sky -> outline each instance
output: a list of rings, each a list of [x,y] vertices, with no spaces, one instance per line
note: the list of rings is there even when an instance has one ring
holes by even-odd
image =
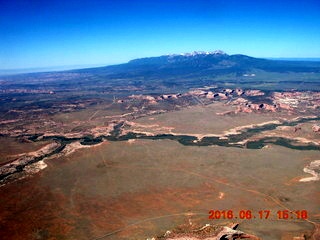
[[[185,0],[112,0],[59,0],[54,1],[46,0],[0,0],[0,69],[35,68],[72,65],[106,65],[123,63],[135,58],[196,51],[212,51],[218,49],[222,50],[229,54],[243,54],[256,57],[308,58],[320,58],[320,0],[253,0],[199,0],[195,1]]]

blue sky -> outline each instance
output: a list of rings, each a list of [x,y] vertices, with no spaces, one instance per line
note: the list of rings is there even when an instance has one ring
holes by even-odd
[[[320,1],[316,0],[267,1],[231,0],[184,1],[174,0],[133,0],[129,1],[121,0],[110,1],[106,0],[77,0],[52,1],[46,0],[0,0],[0,69],[25,68],[87,64],[110,64],[126,62],[134,58],[200,50],[208,51],[220,49],[230,54],[239,53],[257,57],[306,57],[315,58],[320,57]]]

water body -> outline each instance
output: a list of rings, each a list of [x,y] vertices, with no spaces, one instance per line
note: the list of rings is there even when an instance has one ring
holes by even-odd
[[[152,136],[147,136],[142,134],[130,133],[125,135],[119,136],[119,129],[116,129],[112,136],[104,137],[106,139],[110,141],[123,141],[131,139],[150,139],[154,140],[163,139],[168,139],[172,140],[177,141],[182,144],[188,146],[209,146],[214,145],[218,146],[231,147],[245,148],[252,149],[260,149],[269,144],[279,145],[285,147],[293,149],[302,150],[320,150],[320,146],[310,143],[306,144],[302,144],[295,140],[279,137],[267,137],[254,141],[249,141],[245,144],[240,144],[238,143],[262,132],[267,131],[273,130],[280,126],[294,126],[301,123],[317,120],[320,120],[320,117],[314,117],[312,118],[301,118],[291,122],[287,121],[278,124],[274,123],[268,124],[262,126],[258,126],[244,131],[239,134],[230,135],[226,138],[212,137],[205,137],[200,140],[199,141],[197,137],[185,135],[180,135],[164,134]],[[120,124],[117,128],[121,128]]]
[[[196,137],[187,135],[181,135],[163,134],[152,136],[148,136],[144,134],[130,132],[125,135],[120,135],[120,130],[123,124],[118,124],[114,129],[110,136],[101,136],[97,138],[90,136],[86,136],[82,138],[67,138],[59,136],[53,136],[43,137],[44,141],[49,139],[58,141],[63,145],[76,141],[80,141],[81,144],[86,145],[94,145],[100,143],[104,140],[113,141],[126,141],[132,139],[148,139],[152,140],[167,139],[176,141],[187,146],[209,146],[214,145],[218,146],[243,148],[254,149],[260,149],[269,144],[277,145],[293,149],[302,150],[320,150],[320,146],[312,143],[302,144],[295,140],[281,137],[267,137],[253,141],[249,141],[243,145],[238,143],[260,133],[266,131],[273,130],[280,126],[294,126],[298,124],[311,121],[320,120],[320,117],[313,117],[311,118],[303,118],[293,121],[285,121],[281,123],[273,123],[255,127],[245,130],[239,134],[230,135],[226,138],[212,137],[205,137],[200,140]],[[28,139],[35,141],[40,141],[32,136]]]
[[[280,126],[294,126],[301,123],[317,120],[320,120],[320,117],[314,117],[312,118],[302,118],[291,122],[287,121],[278,124],[274,123],[256,127],[245,130],[239,134],[230,135],[226,138],[212,137],[205,137],[200,140],[196,137],[187,135],[181,135],[163,134],[152,136],[148,136],[144,134],[134,133],[130,132],[125,135],[120,135],[120,131],[123,124],[121,123],[116,126],[109,136],[102,136],[95,138],[92,136],[86,136],[79,138],[68,138],[61,136],[49,136],[41,137],[41,135],[33,135],[27,136],[29,140],[34,141],[53,140],[60,143],[60,147],[53,151],[40,157],[36,157],[27,163],[16,167],[16,172],[0,175],[0,182],[11,175],[22,171],[27,166],[36,162],[40,161],[45,158],[61,152],[67,144],[78,141],[83,145],[94,145],[103,142],[104,140],[113,141],[126,141],[132,139],[144,139],[155,140],[166,139],[176,141],[185,146],[210,146],[214,145],[218,146],[243,148],[252,149],[260,149],[269,144],[278,145],[292,149],[308,151],[309,150],[313,150],[320,151],[320,146],[312,143],[306,143],[302,144],[295,140],[281,137],[267,137],[253,141],[249,141],[244,144],[238,143],[262,132],[266,131],[273,130]]]

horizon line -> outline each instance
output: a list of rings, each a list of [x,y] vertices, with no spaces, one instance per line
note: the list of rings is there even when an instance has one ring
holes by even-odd
[[[128,63],[130,61],[135,59],[139,59],[140,58],[135,58],[125,62],[111,63],[107,63],[85,64],[76,64],[64,65],[56,66],[58,65],[52,66],[30,67],[7,68],[0,69],[0,75],[11,75],[27,73],[34,73],[49,72],[62,71],[75,70],[89,68],[103,67],[115,65]],[[274,60],[280,60],[297,61],[301,60],[310,61],[320,61],[320,57],[255,57],[253,58],[258,58]],[[140,57],[142,58],[157,57],[161,56],[174,55],[172,54],[166,54],[157,56]],[[202,52],[200,51],[193,51],[196,52]],[[236,54],[229,54],[232,55],[238,55]],[[246,55],[244,54],[239,54],[242,55]]]

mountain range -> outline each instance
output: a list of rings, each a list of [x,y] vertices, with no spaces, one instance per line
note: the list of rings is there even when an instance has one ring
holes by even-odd
[[[257,58],[239,54],[229,55],[220,50],[212,52],[197,52],[178,54],[165,55],[156,57],[151,57],[135,59],[128,62],[128,63],[103,67],[76,70],[76,72],[84,72],[102,74],[112,78],[135,78],[140,77],[145,79],[152,78],[165,78],[184,77],[191,78],[201,76],[211,76],[213,77],[226,74],[236,74],[236,76],[240,76],[249,72],[260,70],[268,72],[285,73],[291,72],[295,73],[299,73],[303,72],[308,73],[320,73],[320,62],[316,61],[298,61],[276,60]]]
[[[0,79],[3,88],[9,87],[13,88],[27,87],[31,89],[35,88],[54,89],[73,89],[78,88],[105,91],[112,91],[112,94],[120,94],[126,89],[139,89],[157,92],[162,91],[174,91],[178,92],[203,86],[215,85],[221,87],[226,87],[230,86],[244,88],[254,88],[268,90],[298,89],[301,90],[320,90],[320,61],[302,61],[280,60],[257,58],[239,54],[230,55],[222,51],[218,50],[211,52],[198,51],[196,52],[177,54],[172,54],[155,57],[151,57],[135,59],[123,64],[100,67],[76,69],[72,70],[29,73],[6,76],[3,75]],[[40,81],[43,85],[38,85]]]

